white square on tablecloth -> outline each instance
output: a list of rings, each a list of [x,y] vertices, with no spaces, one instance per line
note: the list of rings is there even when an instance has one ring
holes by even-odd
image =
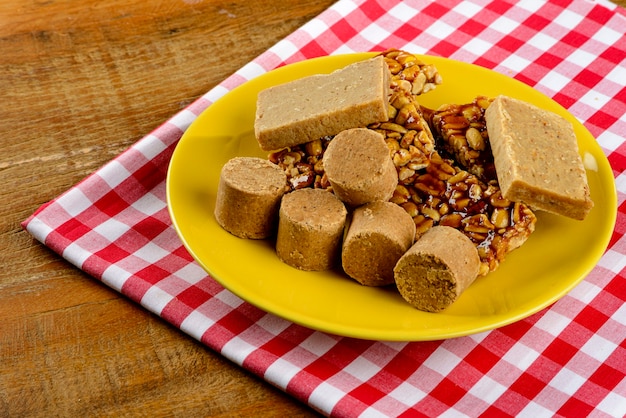
[[[230,340],[221,348],[220,353],[224,355],[230,359],[238,365],[242,365],[246,358],[253,352],[258,349],[256,346],[249,343],[238,336],[235,336]]]
[[[566,327],[570,324],[571,320],[569,317],[566,317],[558,313],[553,310],[549,310],[537,321],[535,325],[536,327],[545,331],[554,336],[561,334]]]
[[[621,39],[623,35],[609,27],[603,25],[591,38],[606,45],[613,45],[617,43]]]
[[[171,251],[168,251],[153,243],[153,242],[149,242],[137,250],[133,254],[133,255],[149,263],[155,263],[160,260],[169,255]]]
[[[453,408],[455,407],[451,407],[449,408],[438,415],[438,418],[456,418],[465,417],[470,418],[470,416],[461,412],[460,410]]]
[[[198,116],[189,110],[185,109],[173,116],[169,122],[173,125],[180,129],[181,131],[185,131],[196,118]]]
[[[282,389],[286,388],[289,383],[294,376],[299,373],[301,367],[297,367],[282,358],[277,358],[265,371],[263,378]]]
[[[621,193],[626,193],[626,172],[621,172],[616,178],[615,182],[617,191]],[[626,257],[622,257],[622,259],[626,260]],[[615,272],[619,274],[619,271]]]
[[[160,315],[167,304],[170,303],[173,298],[173,296],[165,291],[156,286],[151,286],[145,293],[141,300],[141,304],[155,314]]]
[[[601,288],[587,281],[584,280],[569,292],[569,296],[574,298],[585,304],[590,303],[602,290]]]
[[[573,12],[568,10],[564,10],[552,21],[555,23],[565,28],[569,29],[573,29],[582,21],[583,17],[582,15]]]
[[[207,274],[205,270],[195,263],[189,263],[174,273],[179,277],[186,282],[190,284],[195,284],[206,278]]]
[[[541,405],[533,401],[531,401],[516,415],[519,417],[530,417],[534,418],[545,417],[553,417],[554,415],[553,411],[547,409]]]
[[[138,142],[133,145],[133,149],[138,151],[149,161],[153,159],[164,151],[168,146],[158,137],[153,134],[149,134],[142,140]]]
[[[608,131],[604,131],[597,136],[596,139],[601,147],[610,152],[614,151],[622,144],[623,138],[616,134]],[[623,123],[626,124],[626,118]]]
[[[500,66],[513,71],[517,74],[526,68],[531,64],[531,61],[521,57],[517,55],[510,55],[500,63]]]
[[[626,325],[626,304],[622,304],[613,315],[612,318],[617,322],[623,325]]]
[[[424,54],[426,53],[428,49],[421,45],[411,42],[410,42],[406,44],[401,48],[412,53],[417,54]]]
[[[566,85],[570,83],[570,79],[564,76],[556,71],[549,71],[537,84],[543,86],[551,91],[556,93],[562,90]]]
[[[596,109],[599,109],[603,107],[612,100],[611,98],[601,93],[596,90],[590,90],[578,98],[577,106],[580,103],[585,104],[591,108],[590,111],[593,113],[588,116],[592,116]]]
[[[308,22],[300,29],[310,35],[313,39],[317,38],[328,30],[328,25],[321,20],[317,19]]]
[[[482,40],[478,38],[473,38],[464,45],[463,49],[469,52],[478,56],[484,55],[493,45],[490,43]]]
[[[333,406],[337,404],[343,397],[345,395],[342,391],[325,381],[323,381],[313,390],[309,397],[308,402],[322,407],[322,411],[329,415]],[[326,407],[331,410],[325,410],[324,407]]]
[[[218,85],[213,88],[203,95],[203,98],[210,102],[214,102],[229,92],[229,89],[222,85]]]
[[[113,160],[100,169],[99,174],[102,179],[113,189],[125,180],[131,175],[129,171],[117,160]]]
[[[615,343],[606,339],[598,334],[593,334],[589,339],[580,349],[580,350],[586,354],[602,363],[616,350],[617,346]]]
[[[361,51],[356,51],[351,47],[345,44],[343,44],[332,53],[336,55],[341,54],[346,54],[358,52],[363,52]]]
[[[626,81],[626,67],[622,67],[616,66],[610,72],[606,74],[605,79],[605,80],[609,80],[612,82],[616,83],[617,86],[623,86]]]
[[[180,325],[180,329],[199,341],[208,329],[215,324],[214,320],[206,316],[197,310],[192,310],[185,318]]]
[[[461,360],[458,356],[444,348],[440,346],[424,361],[423,365],[431,369],[444,376],[450,374],[454,368],[458,365]]]
[[[469,20],[484,8],[482,6],[467,1],[463,1],[454,7],[452,10],[457,13]]]
[[[331,7],[341,16],[347,16],[349,15],[358,8],[358,6],[355,2],[351,1],[340,1],[336,3]]]
[[[92,206],[93,202],[84,194],[80,188],[76,187],[71,189],[57,200],[57,204],[59,204],[71,217],[75,217],[81,213],[85,210]]]
[[[583,50],[579,48],[579,49],[574,50],[568,57],[564,58],[569,62],[581,67],[581,69],[587,68],[596,58],[596,56]]]
[[[360,32],[360,36],[369,42],[373,44],[379,43],[381,39],[385,39],[392,34],[387,30],[375,23],[372,23],[366,27]]]
[[[469,335],[468,338],[472,340],[476,343],[479,344],[486,338],[491,334],[491,331],[483,331],[485,332],[481,332],[474,334]]]
[[[318,356],[322,356],[329,350],[337,344],[337,340],[336,340],[325,334],[321,333],[314,333],[304,340],[300,345],[303,348]]]
[[[626,258],[622,254],[615,251],[609,248],[605,253],[600,259],[598,263],[601,266],[610,270],[615,274],[619,274],[624,267],[626,267]],[[620,174],[616,180],[616,186],[618,186],[618,190],[624,190],[619,187],[620,185],[626,189],[626,175]]]
[[[546,51],[553,47],[558,41],[557,39],[544,33],[538,32],[525,43],[536,48],[540,51]]]
[[[284,39],[281,39],[275,46],[272,50],[283,61],[297,53],[299,49],[294,43]]]
[[[110,218],[105,220],[100,224],[96,226],[93,230],[109,241],[114,242],[124,234],[128,232],[129,226],[113,218]],[[168,254],[165,251],[164,254]]]
[[[365,382],[378,373],[382,369],[376,365],[368,360],[361,356],[356,358],[351,363],[344,367],[344,371],[352,375],[361,381]]]
[[[494,380],[487,375],[483,375],[469,390],[468,392],[472,395],[479,399],[483,400],[489,404],[493,404],[502,394],[506,392],[508,388]]]
[[[427,32],[440,39],[444,39],[449,36],[457,30],[455,27],[449,25],[441,20],[438,20],[429,27],[427,28]]]
[[[238,308],[242,304],[244,303],[243,300],[231,292],[225,289],[214,296],[217,299],[234,309]]]
[[[578,389],[586,382],[586,378],[579,375],[564,367],[555,375],[549,383],[549,385],[555,388],[560,392],[564,393],[571,396],[575,394]]]
[[[101,276],[101,280],[116,291],[120,292],[123,286],[127,280],[132,274],[126,270],[121,268],[115,264],[111,264],[110,266],[105,269]]]
[[[400,2],[389,10],[388,13],[391,16],[401,21],[409,21],[417,14],[417,10],[415,8],[411,7],[404,2]]]
[[[489,26],[489,28],[503,34],[508,34],[520,25],[520,23],[505,16],[500,16],[493,22]]]
[[[267,72],[268,71],[255,61],[252,61],[242,67],[237,73],[238,75],[242,77],[246,80],[250,80]]]
[[[268,314],[263,316],[263,317],[256,321],[256,324],[261,327],[266,331],[270,333],[275,336],[279,335],[281,333],[290,326],[291,326],[291,322],[288,321],[274,315]]]
[[[598,409],[604,412],[611,417],[615,417],[624,416],[626,413],[626,397],[618,395],[619,387],[613,392],[609,393],[597,406]],[[622,389],[622,393],[626,393],[626,387]],[[622,386],[626,386],[626,382],[622,382]]]
[[[63,251],[62,256],[67,259],[75,265],[82,269],[83,263],[93,254],[89,251],[86,251],[83,247],[75,242],[71,242]]]
[[[28,232],[32,234],[35,238],[41,242],[46,242],[47,236],[55,230],[44,222],[39,219],[40,218],[34,217],[31,221],[28,226]]]
[[[520,370],[526,370],[540,357],[540,353],[530,347],[526,345],[521,343],[517,343],[512,346],[503,356],[503,360],[513,365]]]
[[[532,13],[536,12],[538,9],[542,7],[544,3],[540,1],[534,0],[522,0],[517,2],[516,3],[516,7],[523,9]]]
[[[427,395],[424,391],[405,381],[399,385],[389,393],[390,396],[406,405],[414,405],[422,399]]]
[[[132,207],[147,216],[151,216],[158,212],[166,207],[166,203],[160,198],[152,193],[148,192],[131,204],[131,208]]]

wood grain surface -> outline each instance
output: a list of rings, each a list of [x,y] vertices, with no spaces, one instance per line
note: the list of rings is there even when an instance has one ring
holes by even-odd
[[[312,410],[252,375],[61,259],[22,230],[20,225],[34,210],[80,181],[259,54],[331,5],[333,0],[294,1],[144,0],[39,0],[33,1],[3,0],[0,5],[0,417],[61,416],[316,416]]]
[[[40,206],[92,173],[216,84],[331,5],[333,0],[293,1],[112,0],[104,2],[90,0],[0,1],[0,185],[0,417],[55,416],[313,416],[312,410],[210,350],[152,314],[68,264],[22,230],[19,224]]]

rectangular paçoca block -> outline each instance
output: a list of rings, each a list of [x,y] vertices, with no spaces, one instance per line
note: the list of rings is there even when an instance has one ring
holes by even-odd
[[[382,55],[366,60],[360,61],[328,74],[314,75],[265,89],[258,94],[255,124],[255,134],[260,147],[267,152],[308,142],[326,136],[335,135],[346,129],[364,127],[372,123],[388,120],[388,100],[391,76]]]
[[[504,96],[498,96],[486,110],[485,117],[498,179],[504,197],[510,200],[523,202],[535,209],[542,210],[580,220],[584,219],[593,206],[590,195],[585,169],[579,153],[576,136],[571,123],[557,114],[539,108],[526,102]]]

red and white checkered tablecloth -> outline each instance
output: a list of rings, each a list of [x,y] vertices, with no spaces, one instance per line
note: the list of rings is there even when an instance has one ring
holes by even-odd
[[[620,416],[626,415],[626,265],[626,175],[626,12],[605,0],[512,1],[508,0],[341,0],[258,57],[92,175],[40,209],[22,224],[32,235],[72,263],[216,351],[322,413],[334,416]],[[397,342],[367,341],[326,334],[299,326],[255,308],[219,285],[192,260],[172,227],[166,206],[165,179],[169,159],[183,132],[206,107],[233,88],[254,77],[283,64],[328,54],[388,49],[392,47],[474,63],[514,77],[547,94],[570,111],[594,135],[610,161],[616,180],[619,207],[615,229],[608,249],[595,268],[575,289],[549,308],[503,328],[466,337],[434,342]]]

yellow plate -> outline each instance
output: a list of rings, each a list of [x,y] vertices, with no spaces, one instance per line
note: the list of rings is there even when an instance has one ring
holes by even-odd
[[[524,246],[512,253],[497,271],[479,279],[446,312],[434,314],[418,311],[407,304],[395,290],[364,287],[338,272],[301,272],[279,261],[272,242],[239,239],[224,231],[215,221],[213,213],[220,169],[225,162],[235,156],[268,156],[257,145],[253,132],[256,98],[259,91],[270,86],[316,73],[327,73],[373,54],[361,53],[318,58],[289,65],[262,75],[231,91],[204,111],[184,134],[173,155],[167,177],[167,198],[173,223],[184,244],[198,263],[226,288],[257,307],[304,326],[338,335],[378,340],[436,340],[467,335],[499,327],[522,319],[550,305],[576,286],[593,268],[608,245],[615,221],[617,200],[612,170],[600,147],[590,133],[567,111],[549,98],[521,82],[478,66],[442,58],[425,56],[422,60],[437,65],[444,83],[419,99],[423,105],[433,108],[441,104],[470,102],[477,95],[495,96],[503,94],[530,102],[564,116],[574,124],[581,152],[588,166],[588,177],[595,206],[584,222],[539,213],[536,230]]]

